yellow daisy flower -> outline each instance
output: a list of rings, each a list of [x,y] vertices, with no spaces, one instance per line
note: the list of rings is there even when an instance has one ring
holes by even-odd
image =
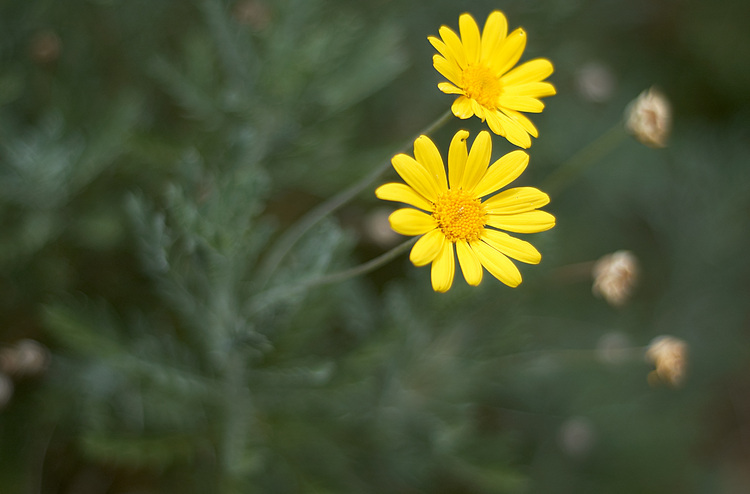
[[[490,129],[496,134],[506,137],[511,143],[524,148],[531,147],[530,135],[538,137],[538,130],[522,112],[540,113],[545,106],[538,98],[557,94],[554,85],[542,81],[554,72],[552,63],[546,59],[531,60],[511,70],[521,57],[526,44],[526,32],[520,28],[507,35],[508,23],[502,12],[494,11],[489,15],[481,35],[477,24],[470,14],[462,14],[459,19],[460,36],[444,25],[439,30],[441,39],[431,36],[427,38],[439,53],[433,56],[433,64],[436,70],[451,82],[440,82],[437,87],[445,93],[459,95],[452,105],[452,113],[462,119],[467,119],[474,115],[487,122]]]
[[[449,290],[454,279],[456,253],[464,277],[469,285],[476,286],[481,282],[484,268],[505,284],[514,287],[522,282],[521,274],[509,257],[525,263],[538,264],[542,256],[531,244],[509,235],[500,230],[518,233],[534,233],[548,230],[555,225],[555,216],[537,209],[549,203],[548,195],[533,187],[516,187],[491,195],[516,179],[526,168],[530,157],[523,151],[518,150],[508,153],[489,166],[492,144],[488,131],[479,132],[469,152],[466,142],[470,132],[461,129],[455,134],[449,147],[447,176],[440,153],[434,143],[426,136],[420,136],[414,143],[414,158],[405,154],[393,156],[392,164],[405,183],[390,183],[380,186],[375,193],[379,199],[404,203],[414,207],[398,209],[389,216],[391,227],[400,234],[413,236],[422,235],[411,250],[410,259],[417,267],[432,263],[431,277],[434,290],[440,292]]]

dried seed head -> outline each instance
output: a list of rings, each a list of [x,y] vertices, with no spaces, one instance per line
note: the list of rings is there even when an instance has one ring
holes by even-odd
[[[639,95],[626,109],[626,129],[642,143],[650,147],[659,148],[666,147],[672,124],[672,116],[671,105],[663,93],[652,87]]]
[[[62,42],[59,36],[53,30],[45,30],[37,33],[32,37],[29,46],[29,54],[33,61],[41,65],[45,65],[54,63],[60,58],[62,50]]]
[[[576,72],[576,82],[577,88],[582,97],[591,102],[596,103],[602,103],[610,100],[615,90],[617,81],[613,73],[609,67],[602,63],[594,61],[584,65]]]
[[[45,371],[49,362],[49,352],[42,344],[30,339],[23,339],[16,343],[13,347],[5,348],[0,351],[0,370],[5,373],[15,377],[26,377],[38,375]]]
[[[270,24],[272,19],[270,10],[266,2],[259,0],[240,0],[234,5],[233,14],[236,20],[240,23],[249,26],[257,31],[263,30]]]
[[[619,251],[604,256],[595,263],[592,272],[594,281],[592,288],[594,294],[602,297],[611,305],[619,307],[624,305],[630,297],[639,275],[639,269],[636,257],[629,251]]]
[[[656,338],[650,343],[646,350],[645,355],[646,360],[654,364],[655,370],[650,373],[648,380],[651,385],[656,385],[662,383],[675,387],[681,385],[684,381],[688,359],[688,345],[684,340],[671,336],[664,335]]]
[[[561,424],[558,433],[558,443],[560,447],[567,456],[577,459],[580,459],[588,455],[596,444],[597,438],[596,430],[593,423],[587,417],[571,417]]]

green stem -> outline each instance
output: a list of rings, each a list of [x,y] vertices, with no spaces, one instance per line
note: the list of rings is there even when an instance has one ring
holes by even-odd
[[[627,134],[622,123],[618,123],[596,139],[577,152],[567,160],[550,175],[546,179],[541,189],[551,195],[555,195],[559,193],[575,178],[588,168],[595,164],[618,146],[623,141]]]
[[[319,286],[342,282],[355,277],[369,273],[389,262],[406,251],[416,242],[419,237],[415,237],[406,241],[390,250],[373,259],[358,266],[318,277],[309,279],[267,290],[259,294],[254,298],[249,310],[251,314],[274,303],[314,287]]]
[[[239,494],[245,490],[241,487],[247,475],[245,464],[248,453],[248,437],[252,437],[248,427],[253,413],[251,396],[246,384],[246,359],[233,347],[226,356],[227,360],[223,383],[225,392],[224,411],[224,421],[220,448],[221,462],[220,491],[224,494]]]
[[[511,364],[519,362],[527,363],[537,358],[556,358],[567,363],[606,362],[610,359],[617,361],[629,361],[642,360],[645,351],[648,347],[621,347],[608,350],[596,349],[547,349],[533,350],[495,356],[492,365],[506,363]]]
[[[295,223],[278,238],[269,250],[270,254],[259,268],[258,277],[260,290],[265,287],[280,264],[298,241],[317,223],[355,197],[364,190],[368,188],[392,166],[389,159],[351,186],[311,210]],[[451,120],[452,114],[449,110],[418,135],[430,135]],[[396,154],[406,152],[413,144],[415,137],[403,146]]]
[[[406,241],[390,250],[373,259],[358,266],[327,275],[307,282],[307,287],[324,285],[341,282],[370,272],[389,262],[407,250],[417,241],[418,237],[416,237]]]

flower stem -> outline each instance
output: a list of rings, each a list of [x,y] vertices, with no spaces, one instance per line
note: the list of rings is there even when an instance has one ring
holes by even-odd
[[[335,283],[347,280],[370,272],[389,262],[410,248],[416,242],[419,237],[415,237],[406,241],[375,258],[358,266],[317,278],[306,282],[306,287],[318,286]]]
[[[258,271],[259,289],[264,288],[277,268],[296,243],[318,222],[358,195],[362,191],[372,186],[373,183],[391,167],[390,158],[357,182],[311,210],[285,231],[268,250],[270,253]],[[418,135],[430,135],[450,121],[453,113],[449,110]],[[414,141],[416,137],[407,142],[396,154],[407,151]]]
[[[358,266],[318,277],[309,279],[267,290],[255,296],[248,310],[253,313],[274,303],[316,286],[321,286],[345,281],[352,278],[369,273],[389,262],[406,251],[416,242],[419,237],[414,237],[393,248],[377,257]]]
[[[252,437],[249,428],[253,415],[252,398],[246,383],[246,359],[237,348],[232,348],[224,355],[228,362],[223,375],[224,397],[224,422],[220,445],[221,461],[220,491],[226,494],[238,494],[244,491],[242,485],[247,472],[244,463],[248,448],[248,437]]]
[[[554,195],[558,194],[575,178],[588,168],[595,164],[618,146],[627,135],[623,123],[619,122],[618,123],[596,139],[577,152],[556,169],[552,174],[548,176],[541,188],[550,195]]]
[[[633,361],[639,361],[643,359],[643,355],[647,347],[624,346],[608,349],[601,349],[599,348],[591,349],[555,348],[525,351],[502,355],[498,355],[494,357],[494,364],[526,362],[541,358],[555,358],[568,363],[579,362],[577,363],[592,362],[607,363]]]

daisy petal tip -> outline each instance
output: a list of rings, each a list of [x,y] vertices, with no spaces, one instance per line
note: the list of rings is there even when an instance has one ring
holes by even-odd
[[[511,143],[520,147],[524,149],[528,149],[531,147],[532,143],[530,135],[525,133],[522,137],[521,135],[515,136],[507,135],[505,136]]]
[[[449,291],[452,286],[453,279],[451,273],[450,277],[442,275],[437,275],[433,274],[431,278],[432,287],[435,292],[441,293],[445,293]]]
[[[459,17],[459,25],[463,22],[471,22],[475,24],[476,26],[476,22],[471,14],[464,12],[466,13],[462,13]]]
[[[495,10],[490,13],[488,17],[488,21],[491,19],[495,20],[496,19],[504,19],[506,18],[502,11],[499,10]]]
[[[529,164],[530,156],[527,151],[521,150],[515,150],[506,155],[506,156],[510,158],[512,156],[513,159],[518,161],[519,163],[523,163],[524,166]]]
[[[409,157],[403,153],[399,153],[399,154],[394,155],[391,159],[392,164]]]
[[[383,199],[383,192],[385,185],[382,185],[375,189],[375,196],[379,199]]]

